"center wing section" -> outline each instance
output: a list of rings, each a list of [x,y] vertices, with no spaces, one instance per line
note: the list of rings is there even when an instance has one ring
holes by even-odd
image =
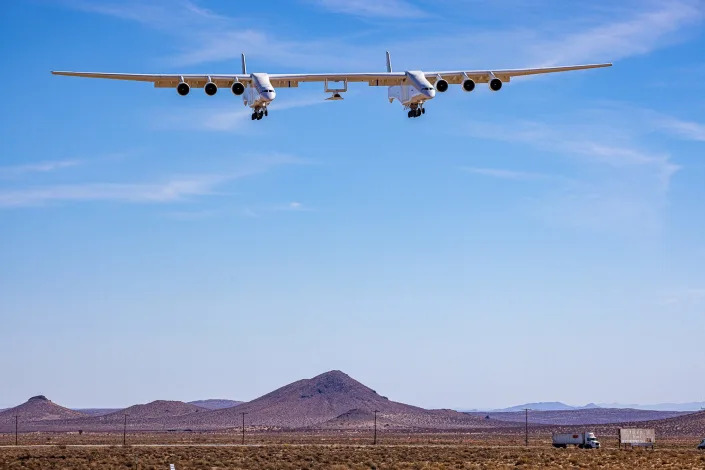
[[[351,82],[366,82],[371,86],[392,86],[401,84],[405,77],[405,73],[401,72],[389,72],[385,73],[335,73],[327,74],[323,73],[317,74],[269,74],[270,82],[276,87],[295,87],[301,82],[340,82],[344,81]]]

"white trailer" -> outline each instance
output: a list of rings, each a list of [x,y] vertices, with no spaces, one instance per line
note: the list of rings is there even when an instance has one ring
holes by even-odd
[[[619,439],[620,449],[622,445],[629,446],[640,446],[653,448],[655,443],[655,429],[627,428],[619,428]]]
[[[565,448],[570,445],[588,449],[593,448],[600,448],[600,444],[593,432],[578,432],[574,433],[552,433],[552,443],[554,447],[561,448]]]

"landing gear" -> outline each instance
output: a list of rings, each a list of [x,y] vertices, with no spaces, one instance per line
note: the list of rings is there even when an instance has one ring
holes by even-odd
[[[418,105],[413,105],[413,106],[408,112],[408,117],[411,118],[419,117],[423,114],[425,114],[425,109],[422,107]]]
[[[268,116],[268,110],[265,108],[256,108],[253,112],[251,116],[251,120],[261,120],[264,116]]]

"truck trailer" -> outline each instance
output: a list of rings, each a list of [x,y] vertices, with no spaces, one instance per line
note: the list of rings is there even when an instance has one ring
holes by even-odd
[[[582,448],[590,449],[595,448],[600,448],[600,444],[593,432],[578,432],[574,433],[552,433],[552,443],[555,448],[565,448],[569,445],[573,445]]]

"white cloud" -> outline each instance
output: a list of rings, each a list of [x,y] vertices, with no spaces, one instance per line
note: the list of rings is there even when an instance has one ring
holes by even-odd
[[[245,17],[227,17],[198,6],[195,2],[182,0],[176,5],[162,0],[97,3],[84,0],[66,0],[68,5],[88,11],[136,21],[176,37],[181,51],[166,59],[170,65],[185,66],[217,61],[235,61],[243,51],[263,62],[289,67],[304,67],[311,70],[336,69],[362,70],[375,66],[381,70],[384,64],[382,51],[387,48],[401,58],[400,63],[410,67],[443,68],[473,64],[482,67],[510,67],[615,60],[644,54],[686,39],[688,31],[702,22],[705,16],[705,8],[700,0],[686,0],[635,4],[630,8],[603,8],[601,15],[593,14],[588,19],[565,17],[540,30],[511,27],[504,29],[480,30],[446,30],[441,34],[427,33],[418,29],[404,37],[377,34],[368,37],[354,33],[349,37],[281,36],[265,25],[253,28]],[[406,0],[307,0],[333,11],[370,17],[419,16],[425,13]],[[514,15],[521,15],[523,5],[516,5]],[[453,5],[444,6],[452,12]]]
[[[14,166],[0,167],[0,176],[17,176],[29,173],[42,173],[51,172],[62,169],[76,166],[81,163],[77,160],[60,160],[58,161],[45,161]]]
[[[654,121],[657,126],[666,131],[687,140],[705,142],[705,124],[690,121],[686,121],[667,116],[658,116]]]
[[[486,176],[502,179],[513,180],[531,180],[555,178],[555,176],[541,173],[491,168],[469,167],[462,167],[462,170],[471,173]]]
[[[212,174],[200,174],[175,176],[151,182],[107,183],[106,182],[35,186],[20,188],[0,190],[0,208],[43,206],[56,203],[102,201],[133,203],[169,203],[187,200],[199,196],[217,195],[216,189],[232,181],[265,172],[277,166],[302,163],[306,161],[286,155],[273,154],[250,159],[248,163],[234,171]]]
[[[614,60],[645,54],[683,39],[682,35],[684,26],[696,24],[702,22],[705,12],[702,1],[669,1],[656,3],[658,7],[637,13],[631,18],[612,21],[584,30],[564,35],[560,40],[540,41],[534,45],[536,55],[545,55],[545,64],[552,65],[560,63],[608,58]]]
[[[705,288],[689,287],[687,288],[680,288],[671,290],[663,294],[662,304],[684,308],[697,306],[705,304]]]
[[[113,17],[129,21],[134,21],[155,29],[172,30],[188,27],[206,26],[227,20],[227,18],[217,14],[206,8],[201,7],[189,0],[126,0],[120,1],[62,0],[66,6],[79,10]]]
[[[503,117],[497,122],[492,121],[491,116],[484,120],[471,122],[466,131],[475,138],[507,142],[516,148],[516,159],[527,147],[546,153],[546,158],[553,158],[561,168],[568,166],[572,178],[562,178],[560,185],[543,186],[538,196],[527,196],[531,201],[525,210],[547,222],[603,231],[646,234],[658,232],[661,228],[672,177],[681,168],[681,164],[675,162],[671,149],[652,146],[649,135],[664,128],[654,120],[655,113],[612,104],[603,108],[584,110],[573,110],[561,115],[552,116],[543,121],[511,121]],[[473,168],[472,172],[506,179],[523,180],[536,178],[544,174],[520,171]],[[658,115],[661,122],[666,118]]]
[[[266,117],[264,122],[250,125],[252,110],[248,107],[244,107],[242,103],[238,101],[193,110],[186,114],[169,110],[156,111],[156,117],[152,118],[150,124],[156,129],[185,129],[246,134],[251,135],[261,130],[261,125],[266,125]],[[273,102],[269,107],[269,114],[287,110],[326,104],[325,95],[315,96],[304,96],[286,100]]]
[[[427,16],[424,11],[407,1],[401,0],[312,0],[318,5],[332,12],[365,17],[392,18],[417,18]]]
[[[209,175],[192,175],[194,176],[178,177],[160,182],[146,183],[82,183],[66,185],[53,185],[0,191],[0,207],[15,207],[40,206],[52,203],[74,201],[106,201],[140,203],[161,203],[179,201],[191,196],[211,194],[214,188],[223,182],[226,178]]]

